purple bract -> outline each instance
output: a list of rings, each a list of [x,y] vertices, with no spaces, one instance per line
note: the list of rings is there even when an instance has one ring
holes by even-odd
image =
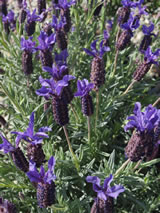
[[[37,89],[36,93],[37,95],[46,97],[55,96],[60,96],[64,87],[68,86],[68,82],[73,79],[75,79],[75,77],[71,75],[65,75],[62,80],[60,80],[56,82],[53,78],[49,79],[43,79],[40,75],[39,80],[42,86],[38,91]]]
[[[54,31],[58,31],[62,29],[63,29],[64,25],[66,25],[66,21],[64,17],[61,16],[61,21],[60,19],[59,23],[57,17],[53,15],[52,22],[52,27],[56,30]]]
[[[55,160],[53,156],[49,159],[48,164],[48,170],[46,173],[44,167],[42,166],[40,167],[40,171],[39,173],[36,167],[36,163],[35,163],[31,161],[30,160],[29,168],[29,172],[26,173],[31,182],[44,183],[52,184],[50,183],[56,179],[56,177],[54,173]]]
[[[53,48],[54,43],[55,45],[56,39],[56,35],[52,33],[49,37],[45,32],[41,31],[39,38],[38,36],[39,46],[37,46],[37,49],[41,50],[45,50],[49,49],[52,50]]]
[[[16,140],[16,145],[18,148],[19,143],[22,139],[32,144],[33,145],[39,144],[42,143],[43,139],[43,138],[47,138],[49,137],[45,132],[51,131],[51,128],[47,127],[41,127],[38,131],[38,132],[34,134],[34,116],[35,112],[32,112],[31,117],[30,115],[30,120],[29,125],[26,131],[24,132],[12,132],[10,133],[15,134],[17,135]]]
[[[157,125],[160,118],[160,110],[158,110],[154,107],[152,105],[148,105],[148,107],[146,107],[144,112],[141,111],[141,105],[138,101],[137,103],[136,101],[135,106],[133,111],[134,115],[130,116],[127,117],[127,120],[130,120],[126,125],[124,128],[125,131],[129,131],[127,130],[135,128],[138,129],[136,130],[142,133],[143,132],[149,132],[153,131],[153,130],[156,126]]]
[[[77,86],[78,90],[74,95],[76,98],[78,96],[83,97],[89,94],[90,91],[94,88],[94,84],[93,83],[89,83],[87,79],[83,79],[82,81],[80,80],[77,81]]]
[[[87,176],[86,181],[92,183],[93,185],[93,189],[96,193],[97,191],[97,197],[105,201],[106,201],[108,196],[111,197],[112,197],[116,199],[120,193],[124,192],[125,191],[124,187],[120,185],[116,185],[112,187],[110,187],[110,184],[113,180],[113,176],[112,174],[104,180],[104,183],[102,187],[100,184],[100,179],[96,176]]]
[[[145,25],[142,26],[142,30],[144,34],[150,36],[151,35],[155,35],[150,33],[154,30],[154,25],[151,21],[151,25],[148,27]]]
[[[36,22],[34,21],[39,21],[39,17],[40,16],[36,15],[36,9],[34,9],[32,13],[28,10],[27,13],[27,23]]]
[[[70,0],[69,2],[66,0],[58,0],[58,4],[53,4],[53,5],[55,9],[64,9],[65,10],[71,7],[71,6],[76,4],[76,1],[74,0]]]
[[[36,51],[35,44],[36,46],[36,42],[34,42],[32,41],[33,37],[29,37],[28,41],[27,39],[26,41],[24,37],[22,37],[21,40],[21,50],[27,50],[28,52],[32,52],[32,53]]]
[[[58,67],[58,69],[53,63],[52,68],[50,67],[45,67],[44,65],[43,70],[49,73],[53,78],[54,79],[59,79],[65,75],[62,73],[65,73],[67,68],[67,66],[63,65]]]
[[[64,50],[60,52],[62,53],[59,54],[55,53],[55,59],[56,65],[60,66],[68,64],[67,63],[67,58],[69,55],[67,49]]]
[[[150,45],[145,52],[144,55],[144,59],[146,63],[157,64],[158,66],[158,62],[156,61],[160,54],[160,49],[158,49],[154,52],[152,52],[151,47],[150,49]]]
[[[96,57],[102,58],[104,53],[111,50],[110,49],[110,48],[106,46],[103,45],[103,39],[100,43],[99,45],[99,49],[98,51],[96,47],[97,41],[96,39],[95,41],[91,43],[91,50],[93,51],[88,50],[90,49],[83,48],[83,49],[87,54],[91,56]]]
[[[0,136],[3,142],[4,143],[0,144],[0,150],[1,150],[6,154],[10,152],[15,150],[15,147],[3,136],[0,132]]]

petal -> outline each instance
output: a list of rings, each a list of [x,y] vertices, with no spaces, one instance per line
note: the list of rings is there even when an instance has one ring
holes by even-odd
[[[26,131],[26,132],[30,138],[32,138],[34,133],[34,116],[35,112],[32,112],[30,118],[29,126]]]
[[[103,200],[107,200],[107,197],[103,191],[100,192],[99,191],[97,196],[99,196],[97,197]]]
[[[96,57],[96,54],[89,50],[85,48],[82,49],[87,53],[87,54],[91,56]]]
[[[49,138],[49,137],[46,133],[42,132],[38,132],[34,135],[35,139],[37,137],[44,137]]]
[[[104,180],[103,189],[106,190],[107,190],[108,187],[110,187],[110,184],[113,180],[113,175],[111,173],[110,176]]]
[[[110,188],[108,188],[107,193],[108,196],[115,198],[117,198],[119,194],[125,191],[124,187],[120,185],[116,185]]]
[[[52,155],[48,162],[48,169],[53,171],[54,169],[55,163],[55,159]]]
[[[26,174],[32,183],[33,182],[41,182],[42,180],[38,172],[32,171],[27,172]]]
[[[87,176],[86,179],[86,181],[94,184],[100,185],[100,179],[96,176]]]

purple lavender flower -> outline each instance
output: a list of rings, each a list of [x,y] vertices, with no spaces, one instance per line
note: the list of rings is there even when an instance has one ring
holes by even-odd
[[[52,22],[52,27],[56,30],[54,31],[58,31],[62,29],[63,29],[64,25],[66,24],[65,19],[64,20],[61,16],[61,21],[60,19],[59,23],[57,17],[53,15]]]
[[[104,29],[103,34],[103,39],[104,37],[103,42],[104,46],[107,46],[108,48],[109,44],[109,35],[106,29],[105,31]]]
[[[148,107],[146,107],[144,112],[141,111],[141,104],[137,101],[134,108],[134,115],[127,117],[127,120],[130,120],[124,128],[126,132],[130,129],[136,129],[135,133],[134,131],[129,142],[125,149],[125,152],[128,158],[132,161],[136,162],[145,156],[146,157],[150,157],[154,149],[154,130],[157,126],[160,120],[160,110],[158,110],[154,107],[152,105],[148,105]]]
[[[65,10],[69,8],[73,5],[77,3],[76,2],[75,0],[70,0],[69,2],[66,0],[58,0],[58,4],[56,4],[52,3],[54,4],[54,8],[57,9],[64,9]]]
[[[78,90],[74,95],[76,98],[78,96],[83,97],[89,94],[90,91],[94,88],[94,84],[93,83],[89,83],[87,79],[83,79],[82,81],[78,80],[77,82],[77,86]]]
[[[42,165],[40,168],[40,172],[37,171],[36,165],[34,162],[30,161],[29,172],[26,173],[31,182],[35,182],[38,183],[37,188],[37,197],[38,203],[41,208],[45,208],[52,205],[55,201],[55,186],[54,182],[56,178],[55,174],[54,173],[55,160],[53,156],[49,159],[48,164],[48,169],[47,173]]]
[[[55,81],[53,78],[49,79],[43,79],[40,75],[39,80],[42,86],[42,88],[36,91],[36,93],[37,95],[46,97],[51,96],[60,96],[64,87],[68,86],[69,81],[73,79],[75,79],[75,77],[71,75],[65,75],[62,80],[60,80],[56,82]]]
[[[33,73],[33,69],[32,56],[32,52],[33,54],[36,50],[35,45],[36,43],[32,41],[32,37],[29,37],[28,41],[27,39],[26,41],[24,37],[22,37],[21,40],[21,50],[23,51],[22,54],[22,68],[25,75],[31,75],[29,74]]]
[[[53,52],[51,52],[56,41],[56,36],[55,34],[51,34],[49,37],[45,32],[41,31],[39,38],[38,36],[39,46],[36,48],[40,50],[40,58],[43,66],[53,67],[52,66],[53,60],[52,53]]]
[[[42,50],[43,50],[43,51],[48,49],[51,50],[53,49],[53,45],[55,44],[56,40],[56,35],[52,33],[49,37],[45,32],[41,31],[39,38],[38,36],[39,46],[37,46],[37,49]]]
[[[32,53],[36,52],[36,46],[35,48],[36,42],[34,42],[32,41],[33,37],[29,37],[28,41],[27,39],[26,41],[24,37],[21,37],[21,50],[23,51],[27,51]]]
[[[16,23],[15,16],[14,12],[11,10],[10,10],[6,16],[4,14],[2,19],[6,33],[9,34],[9,28],[10,26],[11,30],[15,30]]]
[[[3,136],[0,132],[0,136],[3,142],[4,143],[0,144],[0,151],[1,149],[4,153],[5,154],[6,154],[15,150],[15,147]]]
[[[123,6],[124,7],[119,8],[117,13],[118,17],[118,23],[120,27],[121,25],[122,24],[123,24],[128,21],[130,15],[131,9],[132,8],[136,7],[137,5],[137,4],[129,0],[122,0],[121,2]]]
[[[29,170],[29,172],[27,172],[27,176],[28,176],[31,182],[35,182],[40,183],[38,182],[45,183],[52,184],[50,183],[56,179],[55,173],[54,175],[53,171],[54,173],[55,160],[53,156],[49,159],[48,164],[48,172],[47,170],[46,174],[43,166],[41,166],[40,171],[39,173],[36,167],[36,164],[34,162],[30,161]]]
[[[43,70],[47,72],[52,76],[55,81],[62,80],[65,75],[67,74],[66,71],[67,69],[68,71],[67,66],[63,65],[62,66],[58,66],[58,67],[53,64],[51,69],[50,67],[45,67],[44,65]]]
[[[108,46],[104,46],[103,41],[103,39],[100,43],[99,45],[99,49],[98,51],[96,47],[97,41],[96,39],[95,41],[91,43],[91,50],[93,51],[87,50],[89,49],[83,48],[83,49],[87,54],[94,57],[92,61],[91,68],[91,72],[90,79],[91,81],[94,85],[94,90],[97,91],[99,90],[100,86],[104,84],[105,80],[105,73],[104,66],[103,55],[106,51],[110,51],[110,48]]]
[[[52,26],[55,30],[56,34],[56,41],[58,46],[61,50],[65,50],[67,47],[67,40],[66,35],[63,29],[66,23],[66,19],[65,18],[61,16],[61,21],[60,19],[59,23],[56,17],[57,16],[53,16],[52,22]]]
[[[92,115],[94,110],[93,107],[92,97],[89,94],[90,91],[94,88],[94,84],[93,83],[89,83],[87,79],[83,79],[82,81],[78,80],[77,82],[77,86],[78,90],[74,95],[76,97],[80,96],[81,98],[82,111],[84,115],[89,116],[91,116]]]
[[[17,211],[16,206],[9,201],[8,200],[4,200],[1,196],[0,198],[0,208],[1,212],[2,212],[6,213],[4,212],[11,213],[17,213]]]
[[[111,197],[116,199],[120,193],[124,192],[125,190],[123,186],[119,185],[115,185],[111,187],[110,186],[110,185],[113,180],[113,176],[112,174],[104,180],[104,183],[102,187],[100,184],[100,179],[96,176],[87,176],[86,181],[93,184],[93,189],[97,194],[97,198],[98,198],[105,201],[109,198],[107,197]]]
[[[6,16],[7,14],[7,1],[5,0],[0,0],[0,16],[4,16],[2,15]]]
[[[142,26],[142,30],[144,34],[144,37],[142,41],[141,42],[140,47],[139,49],[141,53],[144,53],[151,44],[152,40],[152,35],[155,36],[157,36],[153,33],[151,33],[154,29],[154,25],[152,22],[151,25],[148,27],[144,25]]]
[[[60,54],[55,53],[55,59],[56,65],[60,66],[65,65],[67,65],[67,58],[69,55],[67,49],[64,50],[59,53]]]
[[[0,151],[1,149],[4,153],[5,154],[9,153],[13,161],[17,168],[18,168],[24,172],[27,172],[29,167],[29,164],[20,148],[18,147],[14,147],[0,132],[0,136],[3,142],[4,143],[0,144]]]
[[[103,39],[100,43],[99,45],[99,49],[98,51],[96,47],[97,41],[98,40],[96,40],[92,42],[91,45],[91,50],[93,51],[88,50],[90,49],[83,48],[83,49],[87,54],[91,56],[96,57],[102,58],[104,53],[111,50],[110,49],[110,48],[103,45]]]
[[[76,3],[76,1],[72,0],[69,2],[66,0],[59,0],[58,3],[59,4],[53,4],[54,8],[56,9],[60,9],[61,13],[61,15],[66,21],[65,25],[63,27],[64,31],[67,33],[70,31],[71,27],[71,22],[70,11],[70,7]]]
[[[35,112],[32,112],[30,118],[29,126],[28,127],[26,131],[24,132],[12,132],[10,133],[15,134],[17,135],[16,140],[16,146],[18,147],[19,144],[22,139],[32,144],[33,145],[39,144],[42,143],[43,139],[43,138],[47,138],[49,137],[45,132],[51,131],[51,128],[47,127],[42,127],[37,131],[39,132],[34,133],[34,116]]]
[[[111,19],[110,21],[109,19],[106,23],[106,27],[107,31],[111,32],[110,31],[112,30],[113,24],[113,20]]]
[[[135,128],[140,132],[149,132],[153,131],[153,130],[157,124],[158,120],[160,119],[158,115],[158,114],[160,111],[160,110],[158,110],[154,107],[151,106],[153,105],[148,105],[150,106],[146,107],[144,112],[141,112],[141,104],[138,102],[136,102],[134,109],[134,115],[132,116],[127,117],[127,120],[130,120],[125,127],[124,126],[125,131],[129,131],[127,130]]]
[[[153,53],[151,49],[149,46],[145,52],[144,57],[145,64],[146,63],[153,64],[157,64],[158,66],[158,61],[156,61],[160,54],[160,49],[158,49],[154,52]]]
[[[26,0],[23,0],[21,7],[21,10],[19,16],[19,20],[20,24],[24,23],[25,20],[27,15],[27,5]]]
[[[130,14],[130,17],[127,22],[121,25],[121,28],[124,29],[120,35],[117,42],[116,47],[118,51],[121,51],[125,49],[128,44],[129,46],[132,36],[133,36],[133,32],[132,32],[133,30],[138,28],[139,26],[139,20],[135,21],[134,16],[133,18],[132,14]]]
[[[25,30],[26,30],[28,36],[32,36],[30,35],[34,34],[35,30],[36,21],[39,21],[39,17],[40,16],[36,15],[36,9],[31,13],[28,9],[27,14],[27,22],[25,26]]]

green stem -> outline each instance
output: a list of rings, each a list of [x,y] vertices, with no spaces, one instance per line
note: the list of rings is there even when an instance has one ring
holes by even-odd
[[[126,95],[128,92],[137,81],[135,80],[134,79],[131,83],[122,95]]]
[[[117,170],[114,176],[116,176],[127,166],[130,161],[130,159],[129,159],[123,163],[121,167]]]
[[[90,145],[91,139],[91,131],[90,120],[90,116],[87,116],[87,120],[88,128],[88,142]]]
[[[133,169],[134,172],[137,168],[138,168],[142,161],[142,160],[143,159],[139,160]]]
[[[98,118],[99,106],[99,91],[100,90],[96,91],[96,113],[95,126],[95,130],[96,130]]]
[[[74,153],[69,139],[67,130],[65,125],[64,124],[63,128],[65,135],[69,148],[70,151],[74,160],[75,166],[78,172],[79,172],[80,169],[79,162],[75,154]]]
[[[155,106],[160,102],[160,98],[158,98],[153,104],[152,106],[154,107]]]
[[[120,50],[116,50],[115,60],[114,61],[114,65],[113,76],[114,76],[116,71],[117,63],[119,51]]]

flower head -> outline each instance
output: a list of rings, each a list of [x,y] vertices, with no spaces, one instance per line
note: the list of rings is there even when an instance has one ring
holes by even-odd
[[[103,39],[100,43],[99,45],[99,49],[98,51],[96,47],[97,41],[96,39],[95,41],[91,43],[91,50],[93,51],[88,50],[90,49],[83,48],[83,49],[87,54],[91,56],[96,57],[102,58],[103,54],[108,51],[110,51],[110,48],[106,46],[103,45]]]
[[[135,22],[135,18],[131,13],[130,16],[127,22],[121,25],[121,28],[127,30],[131,32],[131,35],[133,30],[138,28],[140,24],[139,25],[139,21],[137,18]]]
[[[59,53],[61,54],[55,54],[55,59],[56,65],[60,66],[68,64],[67,63],[67,58],[69,55],[67,49],[64,50]]]
[[[121,3],[123,6],[124,7],[133,7],[133,8],[137,6],[137,4],[129,0],[122,0]]]
[[[35,52],[36,50],[35,46],[36,44],[37,43],[32,41],[33,37],[29,37],[28,41],[27,39],[26,41],[24,37],[22,37],[21,40],[21,50],[27,50],[29,52]]]
[[[64,17],[61,17],[61,21],[60,19],[59,23],[57,17],[53,15],[52,22],[52,27],[56,30],[54,31],[58,31],[62,29],[63,29],[64,25],[66,25],[66,21]]]
[[[156,61],[160,54],[160,49],[158,49],[154,52],[152,52],[151,47],[150,49],[150,45],[145,52],[144,55],[144,59],[145,63],[158,64],[158,62]]]
[[[125,191],[124,187],[120,185],[115,185],[112,187],[110,187],[110,185],[113,180],[113,176],[112,174],[104,180],[104,183],[102,187],[100,184],[100,179],[96,176],[87,176],[86,181],[92,183],[93,185],[93,189],[96,193],[97,191],[97,197],[105,201],[106,201],[108,196],[113,198],[117,198],[119,194]]]
[[[36,14],[36,9],[34,9],[32,13],[28,10],[27,13],[27,23],[29,23],[34,22],[39,20],[39,16],[37,15]]]
[[[33,145],[39,144],[42,143],[43,139],[43,138],[47,138],[49,137],[45,132],[51,131],[51,128],[47,127],[42,127],[37,131],[39,132],[34,133],[34,116],[35,112],[32,112],[30,118],[29,126],[28,127],[26,131],[24,132],[12,132],[10,133],[15,134],[17,135],[16,140],[16,146],[18,146],[20,141],[23,139],[24,140],[32,144]]]
[[[38,36],[39,46],[37,46],[37,49],[41,50],[45,50],[48,49],[52,50],[54,43],[55,45],[56,39],[56,35],[52,33],[49,37],[45,32],[41,31],[39,38]]]
[[[148,27],[145,25],[142,26],[142,30],[144,34],[150,36],[151,35],[155,35],[150,33],[154,30],[154,25],[151,21],[151,25]]]
[[[58,4],[54,4],[54,8],[57,9],[61,9],[65,10],[69,8],[73,5],[77,3],[76,2],[75,0],[70,0],[69,2],[66,0],[58,0]]]
[[[53,156],[49,159],[48,164],[48,170],[46,173],[44,167],[42,166],[40,167],[40,171],[39,173],[36,167],[36,163],[35,163],[31,161],[30,160],[29,168],[29,172],[26,173],[32,183],[33,182],[42,183],[46,183],[51,184],[56,178],[55,174],[54,173],[55,160]]]
[[[87,79],[83,79],[82,81],[80,80],[77,81],[77,85],[78,91],[73,95],[77,97],[78,96],[84,97],[84,96],[88,95],[90,91],[94,88],[94,84],[93,83],[89,83]]]
[[[51,69],[51,67],[44,66],[43,69],[43,70],[47,72],[52,76],[54,80],[58,79],[62,79],[64,75],[65,71],[66,73],[67,66],[63,65],[58,67],[53,64]]]
[[[68,86],[68,82],[73,79],[75,79],[75,77],[71,75],[65,75],[62,80],[60,80],[56,82],[53,78],[53,77],[50,79],[43,79],[40,75],[39,80],[42,86],[38,91],[37,89],[36,93],[37,95],[46,97],[55,96],[60,96],[64,87]]]
[[[146,107],[144,112],[141,111],[141,105],[138,101],[137,103],[136,101],[135,106],[133,111],[134,115],[130,116],[127,117],[127,120],[130,120],[124,128],[126,132],[127,131],[130,129],[136,128],[138,132],[142,133],[143,132],[152,132],[157,124],[158,124],[158,120],[160,119],[160,110],[158,110],[154,107],[152,105],[148,105],[148,107]]]
[[[0,151],[1,149],[4,153],[5,154],[6,154],[15,150],[15,147],[3,136],[0,132],[0,136],[3,142],[4,143],[0,144]]]

